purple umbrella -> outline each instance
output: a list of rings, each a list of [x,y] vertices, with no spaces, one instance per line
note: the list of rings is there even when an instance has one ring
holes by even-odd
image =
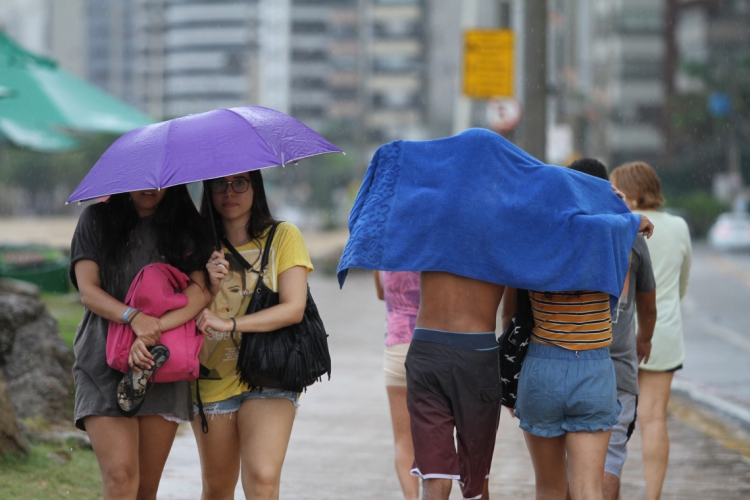
[[[248,106],[228,109],[220,109],[141,127],[125,134],[110,146],[70,197],[67,202],[81,201],[124,192],[160,188],[232,175],[253,170],[287,164],[310,156],[341,151],[307,126],[281,112],[259,106]]]

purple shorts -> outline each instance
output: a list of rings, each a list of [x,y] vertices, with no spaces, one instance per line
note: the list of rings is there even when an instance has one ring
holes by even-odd
[[[481,498],[485,481],[489,474],[500,415],[501,389],[497,350],[477,350],[451,346],[438,343],[412,340],[406,359],[407,387],[407,405],[410,416],[415,459],[412,475],[427,479],[439,478],[459,480],[465,500]],[[457,437],[454,443],[454,428]]]

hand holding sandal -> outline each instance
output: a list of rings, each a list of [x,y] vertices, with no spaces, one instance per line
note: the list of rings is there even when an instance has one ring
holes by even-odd
[[[149,368],[141,368],[137,371],[134,366],[125,374],[118,385],[116,396],[118,408],[124,417],[133,417],[140,409],[143,404],[146,395],[154,385],[150,381],[154,373],[169,359],[170,353],[168,348],[162,345],[156,345],[148,348],[153,357],[153,367]]]

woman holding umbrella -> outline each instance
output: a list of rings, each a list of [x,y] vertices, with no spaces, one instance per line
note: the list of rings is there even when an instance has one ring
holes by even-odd
[[[216,228],[226,248],[213,253],[207,267],[210,276],[211,292],[216,296],[211,305],[197,316],[197,324],[208,340],[216,338],[234,338],[239,344],[240,336],[272,331],[301,322],[307,299],[307,276],[313,269],[305,243],[298,229],[290,223],[284,221],[278,225],[269,248],[270,259],[264,273],[259,269],[263,251],[275,220],[270,212],[260,171],[256,171],[210,180],[204,184],[207,194],[202,212]],[[219,376],[199,380],[198,384],[203,410],[209,416],[210,428],[205,434],[199,418],[192,421],[201,459],[204,500],[232,498],[241,469],[243,490],[247,499],[278,498],[281,472],[298,404],[299,393],[273,388],[253,388],[239,382],[236,372],[236,352],[231,347],[219,350],[223,358],[219,363],[232,365]],[[279,304],[252,314],[243,315],[240,296],[255,288],[260,275],[269,288],[279,293]],[[253,268],[247,272],[235,262],[231,264],[224,251],[229,251],[228,242]],[[238,273],[246,273],[243,280],[236,279]]]
[[[211,179],[210,189],[219,230],[242,254],[257,255],[273,219],[266,203],[260,173],[236,173],[291,163],[311,156],[342,151],[303,124],[279,111],[257,106],[226,108],[140,127],[120,137],[102,156],[67,202],[87,200],[111,194],[113,186],[124,191],[148,190],[132,197],[132,207],[144,203],[141,219],[124,215],[133,212],[127,194],[111,198],[116,202],[117,210],[92,209],[79,225],[72,256],[84,302],[97,322],[93,360],[79,356],[79,363],[99,363],[98,348],[103,361],[107,320],[120,321],[127,307],[121,303],[135,274],[148,262],[164,259],[203,284],[195,270],[204,269],[211,253],[202,249],[212,241],[206,236],[185,238],[187,225],[195,210],[187,205],[187,193],[182,184]],[[228,489],[220,482],[227,478],[233,491],[238,475],[241,449],[245,492],[254,497],[256,491],[278,493],[279,476],[293,422],[296,397],[269,389],[262,391],[264,398],[274,393],[279,397],[243,404],[241,409],[227,410],[226,405],[235,403],[234,396],[257,398],[259,392],[239,390],[236,380],[203,380],[199,384],[211,413],[222,414],[211,419],[211,433],[198,436],[204,473],[205,498],[214,498]],[[229,262],[218,251],[210,265],[212,291],[227,300],[214,300],[220,311],[204,311],[198,319],[207,341],[213,336],[231,337],[232,330],[262,332],[299,322],[304,314],[306,299],[306,275],[312,266],[304,243],[296,227],[284,222],[277,228],[267,282],[280,293],[281,304],[248,317],[239,315],[238,305],[248,307],[242,284],[253,282],[228,275]],[[126,449],[142,457],[139,471],[157,480],[148,482],[155,490],[174,432],[149,433],[151,447],[138,449],[138,433],[127,443],[92,437],[97,453],[112,450],[99,459],[106,479],[125,484],[138,477],[138,462],[129,468],[112,468],[116,453]],[[135,332],[151,343],[163,331],[185,322],[204,307],[209,299],[193,287],[188,290],[190,302],[183,312],[172,312],[157,320],[141,313],[132,321]],[[140,414],[173,414],[178,421],[192,419],[192,408],[179,406],[191,400],[188,384],[177,384],[173,393],[163,394],[158,385],[148,396]],[[174,258],[173,244],[188,252],[184,263]],[[175,210],[170,199],[172,189],[178,189],[180,209]],[[108,498],[132,498],[131,493],[108,494]],[[79,332],[75,350],[88,344]],[[90,376],[93,390],[81,394],[95,394],[98,380]],[[154,223],[144,224],[144,218],[153,211]],[[98,233],[110,234],[100,240],[108,243],[100,249]],[[77,408],[76,419],[100,413],[80,413]],[[119,276],[115,289],[108,275]],[[100,279],[98,265],[104,263],[104,273]],[[107,220],[98,218],[98,211],[106,212]]]
[[[105,352],[109,322],[130,323],[137,337],[131,352],[131,364],[153,369],[155,359],[144,348],[156,344],[162,332],[176,327],[192,319],[210,300],[203,266],[211,251],[199,215],[189,197],[186,187],[182,185],[160,190],[152,189],[112,195],[106,202],[93,204],[85,209],[80,218],[72,241],[70,276],[86,309],[75,339],[76,362],[73,369],[76,390],[75,425],[88,433],[102,473],[105,499],[155,499],[161,475],[179,423],[193,419],[189,382],[154,384],[134,418],[123,418],[116,399],[117,386],[124,375],[108,366]],[[143,313],[137,314],[123,302],[133,279],[145,265],[156,261],[170,264],[190,276],[192,281],[184,292],[188,298],[188,305],[156,318]]]

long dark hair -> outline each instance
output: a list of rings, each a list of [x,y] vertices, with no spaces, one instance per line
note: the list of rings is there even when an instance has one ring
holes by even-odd
[[[251,207],[251,211],[250,218],[246,227],[248,237],[250,241],[256,240],[262,236],[265,230],[277,221],[272,215],[269,208],[261,172],[258,170],[248,172],[253,192],[253,201]],[[222,238],[225,234],[222,219],[216,208],[212,206],[209,211],[208,203],[212,202],[209,181],[204,181],[203,185],[204,191],[200,212],[209,233],[213,239],[213,229],[210,224],[214,227],[219,238]]]
[[[153,228],[156,236],[157,250],[165,258],[166,262],[188,275],[197,270],[203,270],[209,279],[204,265],[210,257],[212,250],[209,236],[205,233],[205,228],[184,184],[168,188],[153,217]],[[103,288],[108,291],[121,290],[123,277],[120,268],[130,250],[129,235],[140,219],[128,193],[122,193],[111,196],[102,206],[100,274]]]

